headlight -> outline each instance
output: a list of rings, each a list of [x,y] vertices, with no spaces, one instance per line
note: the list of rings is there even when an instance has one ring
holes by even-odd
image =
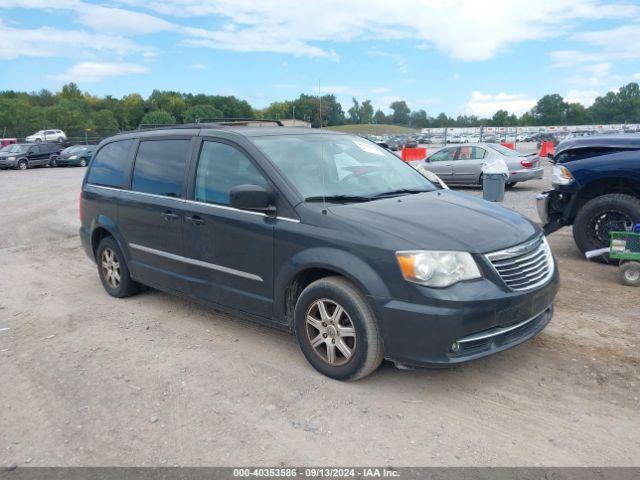
[[[16,157],[15,156],[11,156],[6,159],[10,161],[15,161],[16,159]]]
[[[565,167],[561,165],[554,165],[553,170],[553,178],[552,183],[562,185],[566,185],[571,184],[574,180],[569,170]]]
[[[73,155],[68,158],[71,160],[73,160],[78,158],[77,155]]]
[[[447,287],[460,281],[481,278],[480,272],[476,263],[471,255],[467,252],[443,251],[400,251],[395,254],[404,278],[408,281],[431,287]]]

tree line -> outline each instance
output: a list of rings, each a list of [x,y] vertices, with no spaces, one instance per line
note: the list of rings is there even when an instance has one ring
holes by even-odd
[[[640,123],[640,86],[633,81],[614,92],[598,97],[590,107],[565,101],[561,95],[553,94],[543,96],[530,111],[519,116],[500,109],[490,118],[482,118],[472,115],[460,115],[454,118],[442,113],[432,118],[422,109],[412,111],[405,101],[395,101],[389,105],[389,115],[374,107],[368,98],[360,102],[355,97],[346,112],[333,94],[326,94],[321,97],[302,94],[297,99],[275,102],[262,109],[253,108],[247,101],[231,96],[197,94],[155,90],[146,99],[136,92],[120,98],[111,96],[99,97],[80,90],[76,84],[69,83],[56,93],[45,90],[30,93],[11,91],[0,91],[0,130],[3,136],[22,138],[38,130],[50,128],[62,129],[71,137],[100,137],[126,130],[136,129],[142,124],[169,124],[194,122],[197,118],[224,118],[289,119],[293,117],[308,121],[315,127],[346,124],[394,124],[418,128],[439,127],[566,125],[624,123]]]

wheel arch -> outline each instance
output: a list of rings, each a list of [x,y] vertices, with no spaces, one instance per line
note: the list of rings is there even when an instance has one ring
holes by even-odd
[[[640,180],[631,178],[615,177],[608,177],[596,179],[584,185],[578,192],[571,214],[572,222],[580,209],[589,201],[600,196],[608,194],[625,194],[640,198]]]
[[[299,253],[293,257],[281,271],[276,279],[275,292],[275,315],[277,319],[284,319],[289,329],[293,330],[293,313],[297,299],[303,290],[314,281],[331,276],[340,276],[350,281],[362,292],[365,297],[385,297],[390,295],[384,282],[375,270],[360,258],[348,252],[331,248],[314,248]]]
[[[128,261],[129,257],[129,250],[113,219],[104,215],[99,215],[93,223],[91,230],[91,246],[94,258],[96,257],[98,247],[103,238],[111,236],[110,237],[114,238],[120,248]]]

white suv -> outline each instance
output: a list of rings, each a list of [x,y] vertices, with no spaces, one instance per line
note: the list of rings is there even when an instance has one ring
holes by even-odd
[[[67,139],[66,135],[63,131],[59,130],[55,130],[41,130],[25,138],[26,142],[40,142],[45,141],[54,142],[58,142],[62,143]]]

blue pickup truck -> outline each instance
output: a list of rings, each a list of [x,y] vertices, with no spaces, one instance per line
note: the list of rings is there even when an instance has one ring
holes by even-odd
[[[553,189],[537,195],[537,207],[545,233],[549,234],[564,226],[572,225],[575,242],[583,253],[609,246],[609,231],[631,231],[636,223],[640,223],[640,135],[613,135],[576,138],[563,141],[557,146],[555,155],[550,159],[554,163],[552,184]],[[593,259],[605,263],[614,262],[605,255]]]

